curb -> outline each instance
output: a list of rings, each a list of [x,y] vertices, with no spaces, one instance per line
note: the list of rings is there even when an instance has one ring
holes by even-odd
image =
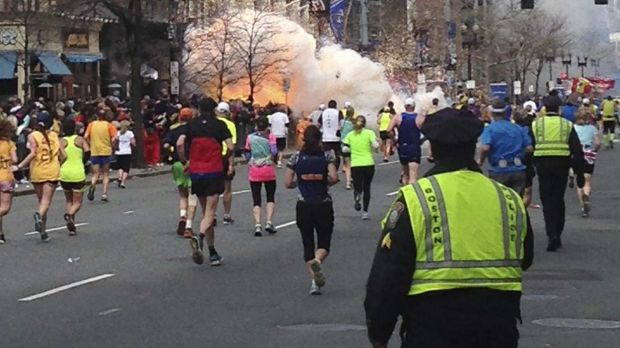
[[[145,178],[158,176],[172,174],[172,168],[165,168],[157,170],[149,171],[141,171],[137,173],[130,175],[130,178]],[[23,190],[16,191],[13,193],[13,197],[17,197],[31,195],[35,193],[34,189],[33,187]],[[248,161],[243,158],[235,158],[235,165],[245,165]],[[282,158],[289,158],[293,153],[285,153]],[[110,177],[110,182],[117,181],[117,177]],[[100,179],[98,183],[102,183]],[[87,184],[89,181],[87,178]]]

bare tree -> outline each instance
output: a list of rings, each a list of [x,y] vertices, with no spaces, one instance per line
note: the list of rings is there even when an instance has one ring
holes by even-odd
[[[238,34],[237,40],[233,40],[233,46],[237,55],[240,60],[244,74],[243,79],[247,80],[249,88],[248,95],[248,100],[253,103],[255,94],[260,91],[261,84],[266,81],[275,74],[280,73],[285,63],[291,61],[289,50],[285,43],[279,43],[272,39],[283,31],[276,22],[276,16],[265,7],[263,9],[259,9],[252,12],[246,12],[245,15],[251,17],[238,21],[235,30]]]
[[[31,59],[42,51],[47,41],[45,26],[49,24],[56,8],[46,3],[35,2],[28,0],[13,0],[5,10],[0,13],[0,17],[2,21],[1,27],[14,27],[14,32],[10,34],[11,38],[9,43],[13,44],[17,49],[18,53],[23,59],[17,59],[17,66],[24,70],[24,81],[22,86],[17,86],[22,89],[26,99],[30,97],[31,87]]]
[[[240,37],[235,29],[239,24],[239,13],[230,9],[225,11],[212,22],[209,29],[203,29],[193,28],[187,31],[186,38],[186,49],[183,64],[192,66],[195,73],[186,75],[186,81],[198,86],[204,86],[213,91],[219,101],[223,100],[225,88],[239,81],[243,77],[239,72],[243,69],[242,61],[237,53],[234,44]]]

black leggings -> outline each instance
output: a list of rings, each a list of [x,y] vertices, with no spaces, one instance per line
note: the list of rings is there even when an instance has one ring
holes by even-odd
[[[269,203],[275,203],[276,181],[270,181],[268,182],[250,182],[250,185],[253,199],[253,203],[256,208],[256,206],[260,207],[262,205],[261,194],[261,187],[263,183],[266,191],[267,201]]]
[[[351,174],[353,182],[354,190],[354,198],[363,193],[363,206],[364,212],[368,212],[368,209],[371,197],[371,183],[373,179],[375,171],[375,167],[374,166],[352,167],[351,170]]]
[[[329,252],[331,244],[331,238],[334,227],[334,214],[333,205],[331,201],[311,204],[303,201],[297,201],[296,214],[297,225],[300,230],[304,251],[304,259],[306,262],[315,258],[315,249],[324,249]],[[315,242],[314,233],[316,230],[316,245]]]

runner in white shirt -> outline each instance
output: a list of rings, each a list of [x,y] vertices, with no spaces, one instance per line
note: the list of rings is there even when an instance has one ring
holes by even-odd
[[[287,114],[286,113],[286,107],[281,105],[276,113],[272,114],[269,118],[271,133],[275,135],[277,144],[278,154],[278,159],[277,164],[278,168],[282,168],[282,159],[283,153],[286,148],[286,143],[288,127],[290,122]]]
[[[337,108],[337,101],[331,100],[328,104],[328,108],[324,110],[318,122],[320,124],[323,135],[323,149],[327,152],[333,150],[336,158],[335,164],[337,169],[339,168],[341,154],[340,131],[344,116]]]
[[[117,134],[118,144],[118,149],[115,153],[117,159],[118,173],[118,186],[121,188],[125,188],[126,181],[128,177],[131,166],[132,156],[132,148],[136,145],[134,133],[128,129],[131,124],[127,121],[122,121],[120,124],[120,129]]]

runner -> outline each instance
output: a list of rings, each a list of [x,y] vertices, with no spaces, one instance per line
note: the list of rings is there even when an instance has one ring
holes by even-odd
[[[28,143],[30,150],[29,155],[15,169],[20,170],[30,164],[30,178],[35,190],[38,201],[38,211],[34,213],[35,229],[40,235],[42,242],[48,242],[50,238],[46,231],[47,213],[50,207],[60,176],[60,164],[66,157],[64,148],[60,147],[57,133],[50,131],[52,120],[47,112],[43,111],[38,114],[33,132],[28,137]]]
[[[354,209],[358,211],[362,210],[362,206],[360,202],[363,194],[363,211],[362,220],[369,220],[368,210],[371,197],[371,183],[373,179],[375,171],[375,163],[373,154],[373,150],[376,152],[379,148],[379,143],[374,132],[366,128],[366,118],[361,115],[357,117],[353,131],[349,133],[343,142],[343,151],[351,153],[351,168],[354,190]]]
[[[136,142],[134,134],[130,129],[129,131],[130,122],[126,120],[120,121],[120,129],[117,134],[118,144],[118,149],[115,153],[118,167],[118,187],[124,189],[126,188],[126,182],[130,172],[132,157],[132,148],[136,147]]]
[[[607,99],[602,102],[602,119],[605,148],[610,149],[614,149],[614,144],[616,121],[616,113],[618,109],[616,103],[611,96],[608,96]]]
[[[391,142],[388,130],[391,120],[393,116],[389,107],[385,107],[377,119],[377,123],[379,127],[379,132],[381,141],[380,150],[383,154],[383,162],[389,162],[389,158],[391,154]]]
[[[321,143],[322,137],[319,127],[311,126],[306,129],[304,136],[305,141],[302,150],[291,157],[288,164],[285,179],[286,187],[290,189],[299,188],[300,195],[296,208],[296,221],[301,234],[304,252],[304,258],[312,280],[310,294],[317,295],[321,293],[320,288],[325,285],[325,277],[322,271],[322,266],[330,251],[331,241],[334,225],[334,214],[332,198],[329,193],[329,186],[335,185],[338,181],[338,174],[335,166],[333,153],[323,151]]]
[[[587,116],[584,114],[578,114],[576,118],[576,123],[574,127],[582,145],[585,159],[584,172],[585,183],[583,189],[577,188],[577,193],[580,203],[582,211],[582,217],[588,217],[591,209],[590,201],[592,188],[592,179],[597,152],[601,146],[601,140],[596,127],[587,123]]]
[[[16,127],[7,118],[0,121],[0,245],[5,244],[6,240],[5,233],[3,229],[3,218],[10,212],[15,184],[13,171],[17,171],[17,166],[14,165],[18,162],[17,152],[15,143],[11,139],[15,136]]]
[[[245,155],[249,165],[249,172],[248,176],[251,188],[253,200],[253,213],[255,225],[254,232],[255,237],[262,237],[261,212],[262,205],[261,192],[261,186],[265,187],[267,202],[266,208],[267,220],[264,230],[270,234],[274,234],[277,232],[272,222],[275,209],[276,173],[274,167],[273,159],[278,153],[275,136],[269,131],[269,124],[267,118],[262,117],[257,120],[256,125],[257,131],[247,137],[245,148]]]
[[[334,151],[336,158],[335,166],[339,169],[341,153],[341,139],[340,135],[341,127],[341,122],[344,118],[344,114],[337,110],[337,103],[334,99],[328,102],[328,108],[324,110],[318,121],[322,132],[323,149],[326,151]],[[353,111],[353,118],[355,119],[354,109]]]
[[[177,142],[177,149],[180,161],[187,167],[190,173],[192,192],[197,195],[203,211],[203,218],[201,222],[199,235],[191,238],[190,243],[192,250],[192,259],[197,264],[202,264],[204,260],[203,251],[204,239],[206,238],[210,257],[209,258],[211,266],[219,266],[222,262],[222,258],[215,249],[215,214],[220,194],[224,194],[225,184],[225,179],[222,156],[222,142],[225,142],[229,156],[232,156],[234,148],[232,144],[231,135],[226,125],[215,117],[216,102],[210,98],[204,98],[200,103],[200,116],[188,122],[185,133],[181,134]],[[233,170],[232,163],[231,157],[227,174],[232,175]],[[186,143],[189,149],[188,154],[189,162],[186,162],[186,153],[185,149]]]
[[[94,195],[97,183],[100,177],[102,177],[103,185],[103,192],[100,199],[104,202],[108,202],[109,173],[111,158],[113,152],[113,148],[116,141],[117,130],[113,125],[106,120],[106,113],[105,109],[99,109],[97,115],[97,120],[88,125],[85,135],[86,140],[90,143],[91,153],[91,163],[92,171],[91,184],[88,190],[87,198],[91,201],[94,200]]]
[[[286,113],[286,107],[282,106],[277,107],[277,112],[269,116],[269,123],[271,128],[271,132],[276,138],[277,147],[278,151],[277,160],[277,167],[280,168],[282,167],[282,159],[283,153],[287,146],[287,141],[288,129],[290,121],[288,116]]]
[[[75,217],[82,205],[84,189],[86,185],[86,179],[84,162],[88,160],[90,156],[90,149],[89,145],[84,138],[76,134],[76,124],[74,120],[66,119],[63,123],[63,130],[65,137],[61,139],[60,145],[65,151],[67,156],[60,169],[60,178],[66,201],[66,211],[64,218],[70,236],[75,236],[77,233],[75,223]]]
[[[345,186],[346,190],[351,190],[351,153],[346,153],[342,152],[343,162],[343,171],[345,175]],[[341,139],[345,139],[348,134],[353,130],[354,126],[354,110],[348,110],[343,121],[341,131]]]
[[[418,177],[418,173],[421,157],[420,132],[420,128],[427,116],[419,115],[414,112],[416,104],[412,98],[408,98],[405,102],[405,111],[400,115],[396,115],[392,120],[388,128],[388,132],[393,135],[396,128],[399,137],[395,143],[397,144],[399,156],[402,168],[402,175],[401,184],[403,185],[416,183]]]
[[[197,197],[190,193],[191,185],[191,180],[184,165],[179,158],[178,151],[175,151],[175,146],[181,135],[187,133],[186,127],[188,122],[193,118],[194,113],[191,108],[182,108],[179,113],[179,117],[176,123],[171,126],[164,142],[164,149],[168,150],[171,154],[173,164],[172,169],[173,180],[179,192],[179,208],[180,216],[177,229],[177,235],[182,236],[188,239],[193,237],[193,218],[195,213],[197,202]],[[187,153],[189,147],[187,142],[185,145],[185,153]]]
[[[235,176],[235,172],[233,168],[232,174],[225,173],[225,189],[223,196],[224,215],[223,220],[224,225],[229,225],[235,222],[234,221],[231,216],[232,200],[232,182]],[[216,110],[217,118],[221,121],[225,123],[232,136],[233,150],[236,146],[237,142],[237,133],[235,124],[230,119],[231,115],[230,111],[230,107],[228,103],[223,102],[218,105]],[[224,160],[224,169],[226,172],[231,165],[234,168],[234,154],[228,154],[224,143],[223,146],[223,151],[222,155]],[[228,163],[231,158],[232,158],[232,163]]]
[[[523,201],[526,208],[533,207],[541,207],[537,204],[532,204],[533,194],[533,180],[536,176],[536,172],[533,163],[533,153],[526,153],[523,159],[523,163],[526,167],[526,185],[523,197]],[[524,128],[524,129],[528,134],[531,140],[533,139],[532,124],[536,118],[536,105],[532,100],[524,103],[525,110],[520,113],[516,113],[517,117],[514,119],[516,124]]]

